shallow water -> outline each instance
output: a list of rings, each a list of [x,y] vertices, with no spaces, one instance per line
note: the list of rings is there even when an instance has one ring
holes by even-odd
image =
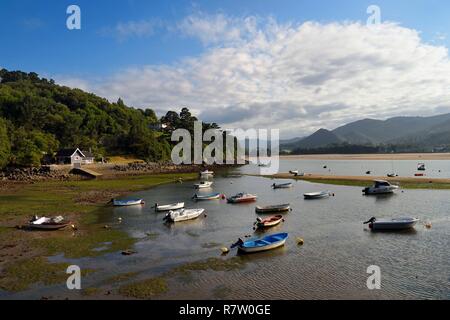
[[[223,200],[194,202],[190,199],[195,192],[192,182],[166,185],[137,193],[131,197],[142,197],[146,202],[146,207],[106,208],[101,216],[102,221],[129,232],[133,236],[141,239],[136,246],[137,254],[130,256],[114,253],[99,257],[68,260],[85,268],[93,268],[101,270],[83,279],[83,287],[99,287],[105,279],[118,274],[137,271],[140,279],[156,276],[186,262],[197,261],[212,257],[227,259],[236,255],[236,250],[225,257],[220,256],[220,247],[229,246],[240,237],[247,235],[255,235],[252,226],[256,218],[255,205],[290,203],[294,211],[285,214],[285,222],[268,232],[288,232],[290,237],[285,247],[269,252],[251,255],[239,256],[245,263],[242,268],[228,272],[198,271],[169,280],[170,291],[158,298],[173,299],[382,299],[390,298],[405,299],[450,299],[450,249],[449,191],[429,190],[407,190],[391,196],[371,197],[362,196],[361,188],[315,184],[302,181],[293,181],[294,188],[274,191],[269,187],[274,181],[265,178],[233,175],[232,177],[215,177],[213,188],[204,192],[221,192],[230,196],[240,191],[258,194],[258,203],[232,205]],[[426,229],[421,222],[413,231],[392,233],[373,233],[365,229],[362,222],[373,216],[382,217],[414,216],[432,224],[432,229]],[[162,222],[165,213],[155,213],[151,207],[156,201],[160,204],[185,201],[188,207],[201,207],[206,209],[207,215],[196,220],[167,225]],[[44,295],[58,297],[77,297],[75,293],[68,293],[63,285],[36,289],[14,295],[2,293],[2,298],[35,298]],[[368,290],[366,284],[367,277],[366,268],[371,265],[378,265],[381,269],[381,290]],[[335,193],[335,197],[314,201],[303,201],[302,193],[326,190]],[[296,237],[304,238],[304,246],[296,245]],[[66,261],[63,256],[54,257],[51,261]],[[114,225],[120,216],[124,221],[119,225]]]

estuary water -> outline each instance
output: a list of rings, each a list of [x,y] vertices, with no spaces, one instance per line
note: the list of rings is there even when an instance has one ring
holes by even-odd
[[[53,257],[53,261],[66,261],[86,268],[100,270],[82,279],[84,287],[101,287],[105,279],[120,274],[135,272],[139,274],[133,281],[155,277],[180,265],[209,258],[229,259],[236,256],[242,263],[241,267],[228,271],[200,270],[168,278],[169,290],[157,299],[450,299],[450,191],[432,190],[406,190],[390,196],[370,197],[362,196],[361,187],[333,186],[293,180],[293,189],[273,190],[271,184],[278,181],[265,178],[241,175],[253,168],[243,167],[232,172],[222,172],[215,177],[213,187],[202,193],[219,192],[229,196],[242,191],[258,195],[257,203],[228,205],[225,200],[195,202],[190,199],[195,192],[192,182],[164,185],[131,195],[146,200],[145,207],[105,208],[101,215],[102,222],[123,230],[139,240],[134,249],[138,252],[131,256],[123,256],[117,252],[98,257],[69,260],[61,256]],[[266,233],[289,232],[289,238],[285,247],[268,252],[250,255],[238,255],[234,249],[226,256],[221,256],[220,247],[228,247],[240,237],[262,235],[253,231],[253,224],[256,219],[255,205],[266,205],[290,203],[293,210],[285,215],[285,222]],[[163,223],[164,213],[155,213],[151,206],[156,202],[162,204],[185,201],[188,208],[205,208],[207,215],[191,221],[168,225]],[[372,233],[362,223],[373,215],[379,218],[410,216],[422,219],[413,231],[388,233]],[[74,292],[68,293],[65,285],[45,287],[39,286],[29,291],[13,295],[4,293],[1,298],[36,298],[46,296],[78,298],[80,294]],[[381,290],[367,289],[367,268],[372,265],[380,266],[381,273]],[[335,197],[314,201],[304,201],[302,193],[327,190],[334,193]],[[297,238],[304,238],[304,246],[297,245]],[[432,223],[432,229],[425,228],[422,222]],[[112,283],[112,293],[118,284]],[[293,164],[282,163],[287,168]],[[116,224],[120,216],[122,223]]]

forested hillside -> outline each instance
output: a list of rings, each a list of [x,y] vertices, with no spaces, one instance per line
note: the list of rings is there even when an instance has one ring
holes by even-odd
[[[0,168],[7,166],[38,166],[45,156],[52,156],[60,148],[78,147],[84,150],[91,149],[96,156],[121,155],[134,155],[148,161],[164,161],[170,159],[170,135],[153,130],[155,125],[160,122],[151,108],[143,110],[127,107],[121,99],[112,104],[108,100],[80,90],[57,85],[54,81],[41,78],[35,73],[26,73],[18,71],[10,72],[4,69],[0,73]],[[180,114],[172,111],[165,116],[172,122],[173,127],[190,127],[195,119],[185,107]],[[214,123],[206,127],[218,127]]]

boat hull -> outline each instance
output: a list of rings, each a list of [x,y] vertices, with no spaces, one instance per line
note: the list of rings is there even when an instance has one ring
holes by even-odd
[[[316,193],[304,194],[304,198],[305,200],[309,200],[322,199],[330,197],[330,193],[328,192],[324,192],[320,193]]]
[[[274,217],[260,221],[257,222],[256,225],[257,228],[261,229],[273,227],[278,225],[283,221],[283,217],[281,216],[278,216]]]
[[[66,227],[71,223],[69,222],[64,222],[66,223],[54,224],[35,224],[31,223],[29,224],[29,228],[39,230],[58,230],[62,229]]]
[[[206,210],[202,209],[185,209],[187,210],[173,211],[169,212],[166,216],[166,220],[170,221],[171,222],[178,222],[192,220],[197,218]]]
[[[394,219],[390,220],[384,220],[376,221],[372,223],[369,224],[369,228],[374,231],[387,231],[392,230],[390,231],[412,229],[416,225],[419,220],[420,219]]]
[[[237,248],[239,251],[245,253],[254,253],[266,251],[276,249],[285,245],[285,243],[288,237],[288,234],[280,234],[268,236],[258,240],[245,242]],[[262,242],[262,243],[266,242],[268,244],[260,245],[257,244]]]
[[[273,189],[285,189],[292,188],[293,186],[293,184],[292,183],[288,183],[286,184],[276,184],[272,185]]]
[[[144,203],[143,199],[139,199],[135,200],[115,200],[113,201],[113,205],[118,207],[125,206],[132,206],[143,205]]]
[[[271,213],[282,212],[286,212],[290,210],[290,206],[289,204],[285,204],[285,205],[274,206],[262,207],[256,207],[255,211],[258,213]]]
[[[156,206],[155,208],[157,212],[161,212],[174,210],[178,210],[184,208],[185,204],[184,202],[180,203],[166,205]]]
[[[219,192],[218,194],[202,196],[196,195],[194,195],[193,199],[197,201],[202,201],[215,200],[220,199],[221,195]]]

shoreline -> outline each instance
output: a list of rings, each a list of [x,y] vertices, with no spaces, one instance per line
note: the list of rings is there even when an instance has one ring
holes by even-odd
[[[450,160],[450,153],[395,153],[393,154],[319,154],[297,155],[281,155],[279,159],[292,160],[416,160],[420,161],[427,160]]]

